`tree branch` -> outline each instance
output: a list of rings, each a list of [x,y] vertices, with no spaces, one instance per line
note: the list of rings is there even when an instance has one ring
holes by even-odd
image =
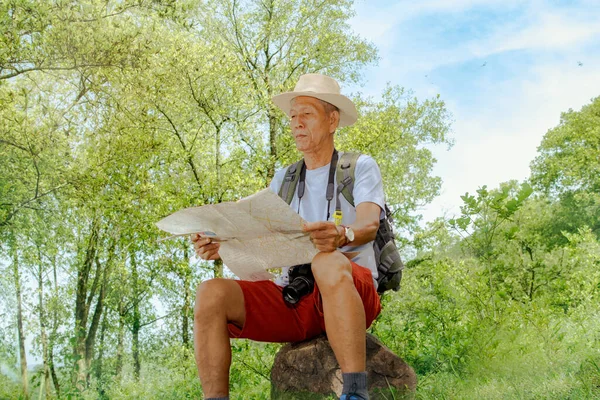
[[[199,188],[202,189],[202,187],[196,167],[193,161],[191,153],[188,150],[186,146],[182,136],[174,123],[171,119],[159,106],[155,104],[157,109],[167,120],[173,129],[173,132],[177,137],[182,147],[186,154],[186,160],[190,167],[194,176],[196,182]]]
[[[30,153],[30,150],[25,147],[22,146],[12,142],[2,139],[0,139],[0,143],[3,143],[17,148],[23,151]]]
[[[0,74],[0,80],[4,80],[9,79],[28,72],[37,71],[69,71],[87,67],[116,67],[112,64],[92,63],[90,64],[84,64],[76,65],[65,67],[51,67],[37,66],[21,69],[11,68],[14,72],[3,75]]]

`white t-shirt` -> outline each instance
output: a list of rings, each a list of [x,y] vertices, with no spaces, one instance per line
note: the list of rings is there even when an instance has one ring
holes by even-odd
[[[327,217],[328,202],[326,198],[326,191],[328,182],[330,163],[322,167],[312,170],[306,170],[305,191],[301,201],[299,201],[296,188],[290,207],[308,222],[325,221]],[[384,193],[381,175],[378,165],[372,157],[365,155],[360,155],[356,163],[353,193],[355,205],[365,202],[371,202],[379,205],[382,210],[384,209]],[[352,261],[371,270],[375,285],[378,274],[374,256],[373,243],[369,242],[359,246],[346,246],[340,250],[347,252],[360,252]],[[340,203],[343,217],[342,224],[347,225],[354,224],[356,217],[356,210],[340,193]],[[286,173],[287,167],[277,171],[270,185],[271,191],[278,193]],[[288,268],[283,268],[282,273],[275,282],[282,287],[288,284]],[[337,185],[336,185],[333,198],[330,205],[330,216],[329,221],[333,221],[333,216],[336,204]],[[339,151],[339,157],[343,154]]]

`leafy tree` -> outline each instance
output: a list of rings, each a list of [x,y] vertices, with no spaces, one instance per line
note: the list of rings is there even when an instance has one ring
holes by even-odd
[[[562,114],[559,125],[546,133],[538,149],[539,154],[532,163],[532,172],[533,182],[541,188],[551,193],[559,195],[571,192],[598,192],[600,188],[600,160],[598,156],[600,147],[600,97],[597,97],[579,111],[570,110]]]
[[[449,220],[449,224],[463,236],[463,242],[476,258],[481,260],[488,270],[489,286],[492,304],[497,288],[497,278],[494,269],[494,260],[498,254],[498,250],[495,244],[495,240],[500,232],[500,227],[510,221],[514,215],[523,205],[525,201],[532,193],[532,188],[526,183],[519,185],[514,181],[501,185],[500,190],[488,191],[486,185],[477,190],[477,197],[467,193],[461,197],[464,203],[461,207],[461,217]]]
[[[267,154],[260,149],[256,155],[264,157],[261,164],[267,166],[262,172],[266,184],[273,176],[276,162],[282,159],[284,164],[289,163],[288,153],[293,149],[288,135],[281,135],[287,128],[287,123],[271,101],[273,95],[292,89],[300,74],[311,72],[325,73],[344,81],[358,81],[361,67],[375,60],[376,54],[375,48],[352,32],[348,21],[352,15],[351,6],[353,1],[343,0],[321,1],[308,0],[296,1],[274,1],[227,0],[223,1],[210,1],[200,7],[200,14],[204,19],[197,24],[209,41],[220,48],[222,53],[235,59],[244,79],[240,82],[247,90],[246,97],[251,100],[250,113],[256,115],[255,126],[262,131],[265,127]]]
[[[562,114],[559,125],[546,133],[538,149],[539,154],[532,163],[532,180],[537,187],[554,198],[558,198],[560,203],[557,207],[553,230],[556,234],[550,239],[557,244],[566,244],[562,231],[576,233],[581,225],[588,225],[600,238],[600,167],[600,160],[598,156],[600,149],[600,96],[578,111],[570,110]]]
[[[494,242],[494,257],[492,262],[494,273],[497,283],[497,293],[501,298],[522,302],[531,302],[543,295],[552,296],[555,288],[555,281],[565,275],[567,267],[564,258],[560,254],[565,249],[557,249],[553,252],[553,246],[548,240],[548,228],[552,227],[552,221],[554,217],[554,208],[545,197],[538,198],[528,198],[520,208],[514,213],[510,220],[498,227],[496,238]]]
[[[140,15],[145,10],[165,16],[174,16],[178,14],[178,9],[185,8],[188,2],[179,2],[179,5],[168,1],[152,0],[130,1],[106,1],[92,0],[51,2],[40,0],[9,0],[0,4],[0,70],[0,82],[36,71],[50,72],[57,71],[81,71],[82,82],[87,80],[87,72],[95,69],[112,67],[121,68],[134,64],[145,49],[132,45],[143,28],[135,24],[133,15]]]
[[[64,117],[63,110],[51,104],[60,96],[60,92],[49,93],[53,89],[57,89],[53,85],[41,83],[38,85],[49,91],[40,93],[37,89],[22,86],[16,88],[0,87],[0,168],[4,171],[0,180],[0,196],[3,200],[0,204],[0,235],[17,213],[25,209],[35,209],[41,206],[40,200],[66,186],[65,172],[69,149],[62,130],[63,126],[59,121]]]
[[[359,96],[356,100],[359,117],[357,123],[350,127],[341,129],[336,140],[341,149],[358,151],[373,156],[377,161],[381,169],[388,202],[392,207],[397,225],[406,229],[414,230],[419,217],[412,214],[433,199],[439,192],[441,181],[439,177],[430,176],[435,160],[428,146],[438,144],[452,145],[449,135],[449,115],[442,100],[438,97],[420,101],[403,88],[388,86],[382,95],[382,100],[364,99]]]
[[[13,233],[10,246],[12,262],[11,268],[13,276],[13,282],[16,300],[16,321],[18,338],[20,370],[21,374],[21,382],[23,394],[26,399],[29,397],[29,384],[28,371],[27,356],[25,348],[26,332],[24,328],[24,321],[26,317],[24,313],[25,308],[23,298],[23,284],[22,275],[19,269],[20,261],[19,246],[18,248],[15,238]]]

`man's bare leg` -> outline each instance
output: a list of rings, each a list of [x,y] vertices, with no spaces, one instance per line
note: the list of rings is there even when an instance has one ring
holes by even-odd
[[[330,344],[342,371],[346,373],[361,372],[366,370],[366,325],[364,308],[360,296],[355,288],[352,276],[352,266],[348,259],[340,252],[322,253],[317,254],[313,259],[312,264],[313,273],[321,294],[327,335]]]
[[[227,325],[229,321],[242,328],[245,322],[244,296],[240,287],[234,280],[220,279],[215,279],[204,282],[198,287],[194,312],[194,343],[196,363],[205,398],[229,396],[229,371],[231,363],[231,350]]]

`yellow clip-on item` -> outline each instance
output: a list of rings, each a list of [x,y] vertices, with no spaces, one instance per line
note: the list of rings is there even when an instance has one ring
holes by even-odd
[[[341,224],[342,222],[342,211],[340,210],[335,210],[333,217],[334,217],[334,221],[336,226]]]

